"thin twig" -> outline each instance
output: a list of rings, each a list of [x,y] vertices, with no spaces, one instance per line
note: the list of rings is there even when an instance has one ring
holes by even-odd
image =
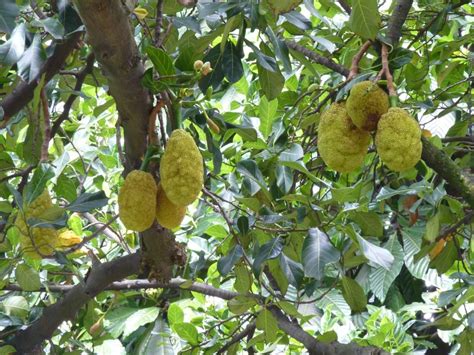
[[[346,81],[350,81],[351,80],[358,74],[359,68],[359,64],[364,55],[367,51],[371,45],[371,41],[367,40],[362,46],[356,55],[353,57],[349,74],[346,80]]]
[[[163,10],[164,0],[158,0],[157,3],[157,9],[155,25],[155,31],[154,42],[156,47],[160,47],[162,42],[160,38],[161,36],[161,29],[163,25]]]

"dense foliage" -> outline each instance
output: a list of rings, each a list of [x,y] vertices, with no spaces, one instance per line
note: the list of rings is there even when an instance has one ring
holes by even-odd
[[[272,352],[277,353],[317,353],[326,345],[336,352],[345,351],[408,353],[434,350],[470,355],[474,350],[474,243],[472,239],[474,199],[473,158],[474,6],[468,1],[409,1],[245,0],[215,1],[107,0],[47,1],[1,0],[0,13],[0,352],[42,350],[47,353],[139,354]],[[335,101],[345,101],[354,84],[374,79],[390,96],[390,104],[404,108],[423,128],[423,158],[419,161],[419,128],[408,115],[384,130],[380,145],[360,131],[363,148],[344,146],[346,137],[328,133],[321,149],[349,157],[350,172],[339,173],[328,167],[317,149],[321,114]],[[156,213],[146,199],[155,189],[151,176],[160,181],[160,161],[172,130],[183,128],[195,142],[205,164],[202,176],[198,151],[185,141],[166,162],[166,181],[159,186],[187,199],[177,212],[165,208],[160,215],[173,228],[173,234],[156,224],[148,228]],[[127,188],[127,216],[140,222],[141,234],[127,229],[119,218],[118,193],[128,172],[141,167],[147,169],[147,186],[131,181]],[[390,169],[390,161],[400,161],[385,143],[395,136],[399,155],[409,162],[410,169]],[[62,234],[62,240],[42,247],[34,242]],[[198,199],[189,205],[182,223],[183,207],[194,200],[204,175],[204,186]],[[49,193],[53,201],[35,207]],[[405,151],[404,139],[416,148]],[[414,134],[404,134],[407,125]]]

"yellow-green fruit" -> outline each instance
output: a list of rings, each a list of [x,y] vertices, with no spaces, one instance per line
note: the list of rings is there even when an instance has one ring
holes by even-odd
[[[370,135],[368,132],[358,129],[352,122],[347,113],[344,103],[334,103],[321,116],[318,131],[318,149],[322,158],[329,168],[343,173],[353,171],[360,167],[363,162],[370,140]]]
[[[421,130],[416,120],[411,117],[408,112],[400,108],[390,108],[387,113],[382,116],[378,124],[375,141],[377,151],[382,161],[393,171],[403,171],[415,166],[420,159],[422,150],[421,135]]]
[[[164,191],[160,183],[158,186],[157,199],[156,214],[156,218],[159,224],[164,227],[168,229],[173,229],[179,227],[186,214],[186,207],[182,206],[178,206],[174,204],[169,200]]]
[[[58,235],[57,244],[56,242],[57,247],[65,248],[73,246],[80,243],[82,241],[82,237],[78,236],[74,231],[66,229],[60,231]]]
[[[54,206],[53,205],[49,192],[46,190],[27,206],[23,206],[23,210],[18,213],[15,223],[20,232],[20,244],[24,255],[37,259],[41,258],[44,256],[49,256],[53,254],[56,246],[58,234],[57,230],[52,228],[34,227],[29,227],[26,222],[29,218],[38,218]]]
[[[388,111],[389,105],[388,95],[378,85],[368,81],[364,81],[354,85],[351,90],[346,105],[347,111],[354,124],[359,128],[368,131],[374,131],[377,127],[377,123],[382,115]]]
[[[176,205],[181,206],[187,206],[197,199],[203,185],[203,166],[202,157],[199,150],[190,134],[180,128],[173,131],[169,139],[160,163],[160,170],[161,184],[169,200]]]
[[[140,232],[146,230],[152,225],[155,218],[156,198],[157,187],[153,176],[149,173],[138,170],[132,170],[127,176],[119,192],[118,197],[119,215],[122,222],[128,229]]]

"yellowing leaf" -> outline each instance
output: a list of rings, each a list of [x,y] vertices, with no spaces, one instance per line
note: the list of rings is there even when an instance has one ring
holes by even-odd
[[[149,12],[145,9],[140,7],[138,7],[134,9],[133,12],[137,17],[140,20],[142,20],[147,17],[148,13]]]

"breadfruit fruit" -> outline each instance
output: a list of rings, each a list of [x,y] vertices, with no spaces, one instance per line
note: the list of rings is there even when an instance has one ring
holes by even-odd
[[[20,244],[24,255],[35,259],[39,259],[53,254],[57,243],[58,233],[54,228],[36,227],[30,227],[27,225],[27,221],[32,218],[39,218],[54,206],[48,191],[46,190],[28,205],[22,207],[24,208],[18,213],[15,223],[16,226],[20,232]]]
[[[383,115],[379,121],[375,138],[376,149],[382,161],[392,170],[397,172],[406,170],[416,165],[420,159],[422,150],[421,135],[421,130],[416,120],[411,117],[408,112],[401,108],[390,108],[387,113]]]
[[[164,153],[160,162],[160,174],[162,187],[170,201],[177,206],[187,206],[196,200],[203,186],[203,166],[202,157],[191,135],[182,129],[178,129],[173,131],[169,139]]]
[[[360,167],[362,164],[370,142],[370,134],[356,127],[352,122],[346,110],[344,103],[334,103],[321,116],[318,131],[318,149],[321,157],[328,167],[339,172],[345,173],[353,171]]]
[[[377,127],[377,123],[382,115],[388,111],[389,105],[388,95],[378,85],[368,81],[364,81],[354,85],[347,100],[346,108],[349,115],[355,125],[359,128],[368,131],[374,131]]]
[[[122,222],[127,229],[140,232],[146,230],[152,225],[155,218],[156,200],[157,187],[153,176],[149,173],[138,170],[133,170],[127,175],[123,185],[119,191],[118,197],[119,215]]]
[[[71,247],[78,244],[82,241],[82,238],[75,233],[74,231],[66,229],[64,229],[59,232],[56,244],[57,248],[66,248]]]
[[[157,198],[156,211],[156,218],[159,224],[164,227],[168,229],[173,229],[179,227],[186,214],[186,207],[176,205],[171,202],[166,195],[160,183],[158,186]]]

